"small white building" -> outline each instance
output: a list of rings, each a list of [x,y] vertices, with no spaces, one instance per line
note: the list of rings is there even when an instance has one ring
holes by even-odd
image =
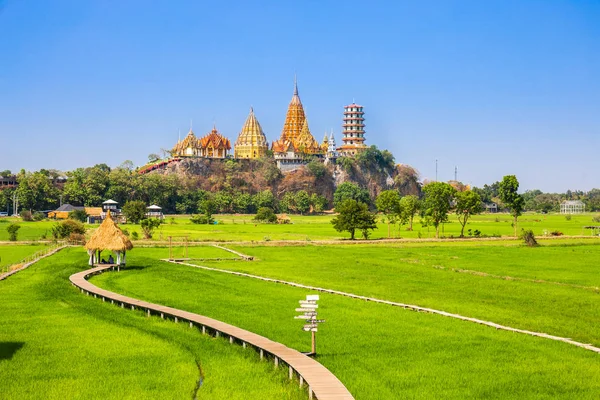
[[[582,201],[578,200],[566,200],[561,203],[560,208],[560,213],[563,214],[580,214],[585,212],[585,205]]]
[[[145,215],[150,218],[157,218],[161,220],[165,219],[164,218],[164,214],[162,213],[162,209],[160,206],[154,205],[150,205],[152,206],[147,207],[147,211]]]

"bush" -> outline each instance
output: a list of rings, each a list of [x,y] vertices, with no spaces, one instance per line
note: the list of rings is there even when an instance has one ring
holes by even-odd
[[[534,247],[539,246],[532,230],[523,230],[521,235],[521,239],[524,241],[526,245],[530,247]]]
[[[565,218],[567,221],[571,221],[572,217],[571,215],[566,215]]]
[[[27,221],[28,222],[33,221],[33,216],[31,212],[32,211],[25,210],[20,212],[20,217],[21,217],[23,221]]]
[[[122,212],[127,219],[127,221],[135,224],[139,222],[145,218],[146,211],[146,206],[144,202],[140,201],[129,201],[122,207]]]
[[[84,245],[86,241],[85,239],[85,235],[78,233],[71,233],[69,236],[68,240],[69,244],[73,244]]]
[[[191,222],[195,224],[212,224],[214,223],[214,219],[212,217],[204,215],[193,215],[190,219]]]
[[[260,208],[259,208],[255,217],[254,216],[254,221],[269,223],[273,223],[277,222],[277,217],[271,208],[266,207],[262,207]]]
[[[73,233],[83,235],[85,235],[86,229],[82,222],[70,219],[68,219],[56,224],[52,228],[51,232],[54,239],[63,239],[69,237]]]
[[[46,218],[45,217],[44,213],[38,211],[33,214],[33,220],[37,221],[41,221]]]
[[[159,219],[153,218],[146,218],[148,219],[143,219],[140,221],[140,225],[142,229],[144,236],[145,239],[151,239],[153,234],[154,229],[160,226],[161,222]]]
[[[18,237],[18,230],[20,229],[20,225],[19,225],[15,223],[11,223],[6,229],[9,235],[9,240],[12,241],[17,241]]]
[[[82,223],[87,221],[88,215],[86,211],[84,210],[72,210],[68,215],[69,219],[71,219],[82,222]]]
[[[553,236],[562,236],[563,234],[563,233],[557,230],[550,232],[550,235]]]
[[[593,223],[594,222],[596,222],[600,223],[600,215],[598,216],[596,216],[592,218]]]
[[[133,240],[137,240],[139,239],[139,235],[137,231],[133,231],[131,234],[131,239]]]

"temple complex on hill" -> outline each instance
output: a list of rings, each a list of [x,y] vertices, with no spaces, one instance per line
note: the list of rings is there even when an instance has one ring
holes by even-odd
[[[359,152],[367,148],[365,144],[365,133],[364,114],[363,107],[355,103],[353,103],[344,107],[343,130],[342,146],[337,149],[340,155],[345,156],[353,156]]]
[[[315,140],[310,131],[304,109],[298,93],[297,83],[295,80],[293,97],[288,107],[286,118],[280,139],[273,142],[271,148],[273,152],[279,168],[283,170],[293,169],[305,163],[307,156],[314,155],[324,155],[324,152],[318,142]]]
[[[299,96],[297,82],[295,78],[293,95],[288,107],[283,128],[279,139],[272,142],[271,150],[279,168],[283,171],[289,171],[305,164],[316,157],[328,163],[333,162],[340,156],[351,157],[367,148],[365,141],[364,111],[362,106],[353,103],[344,107],[342,145],[337,148],[332,129],[330,134],[325,133],[323,140],[320,144],[311,133],[303,105]],[[191,129],[183,140],[180,139],[171,151],[172,159],[165,163],[174,162],[178,158],[188,157],[217,158],[221,159],[230,157],[231,142],[213,127],[213,130],[202,138],[197,138]],[[233,157],[239,159],[254,159],[267,156],[269,149],[268,140],[252,108],[236,140]]]
[[[252,108],[251,108],[250,113],[235,143],[234,158],[259,158],[264,156],[267,154],[268,146],[268,142],[260,124],[257,119]]]
[[[212,131],[203,137],[199,139],[195,136],[194,132],[190,129],[184,140],[177,143],[171,152],[173,157],[194,157],[217,158],[224,158],[228,157],[231,146],[230,140],[219,134],[215,126]]]

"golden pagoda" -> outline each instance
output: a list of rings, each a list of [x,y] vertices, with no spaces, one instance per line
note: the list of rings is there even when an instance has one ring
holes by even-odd
[[[226,158],[228,155],[228,151],[231,150],[231,145],[230,140],[218,133],[216,127],[213,127],[213,130],[208,134],[202,138],[198,140],[200,149],[200,156],[210,158]]]
[[[294,85],[294,91],[292,99],[288,107],[286,118],[280,139],[294,141],[300,134],[306,117],[298,92],[297,82],[295,78]]]
[[[265,156],[268,149],[268,142],[260,124],[257,119],[251,106],[250,113],[235,143],[235,147],[234,154],[235,158],[259,158]]]
[[[295,78],[294,85],[294,91],[292,99],[288,107],[286,118],[280,139],[273,142],[271,148],[279,164],[284,163],[290,163],[294,164],[301,161],[306,154],[317,154],[324,153],[319,145],[310,132],[304,110],[298,92],[297,82]]]
[[[200,149],[198,141],[193,131],[190,129],[183,141],[178,141],[174,147],[171,152],[173,157],[192,157],[200,155]]]
[[[326,153],[328,149],[329,144],[329,140],[327,132],[325,132],[324,138],[322,143],[320,147],[321,151],[321,152]]]
[[[315,154],[319,153],[321,149],[318,143],[314,138],[310,132],[308,125],[307,119],[305,117],[303,124],[300,134],[293,142],[296,151],[307,154]]]

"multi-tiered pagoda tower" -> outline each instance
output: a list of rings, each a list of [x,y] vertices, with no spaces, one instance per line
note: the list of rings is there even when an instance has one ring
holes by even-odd
[[[259,158],[266,155],[268,148],[268,142],[260,124],[257,119],[252,108],[251,108],[250,113],[235,143],[235,147],[234,154],[235,158]]]
[[[285,170],[292,169],[304,163],[307,155],[321,154],[322,152],[318,142],[314,138],[310,132],[307,119],[298,92],[297,82],[295,79],[293,96],[288,108],[286,118],[280,139],[273,142],[271,147],[278,165],[280,169]]]
[[[353,103],[344,107],[343,131],[342,146],[338,149],[339,155],[352,156],[367,148],[365,144],[365,132],[364,115],[363,106]]]

